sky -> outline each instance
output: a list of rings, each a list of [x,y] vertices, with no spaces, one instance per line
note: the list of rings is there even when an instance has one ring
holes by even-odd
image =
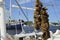
[[[48,9],[47,11],[49,15],[49,22],[59,22],[60,20],[60,0],[39,0],[44,4],[42,5]],[[16,8],[12,8],[11,13],[11,19],[13,20],[24,19],[22,20],[27,21],[25,17],[21,11],[20,9]],[[34,8],[35,6],[35,0],[18,0],[20,5],[23,7]],[[30,22],[31,21],[34,21],[33,17],[34,13],[34,10],[29,10],[23,9],[23,10],[28,18]],[[5,13],[6,11],[5,16],[6,20],[8,20],[9,13],[10,5],[10,0],[6,0],[5,1],[5,10],[6,8]],[[16,0],[11,0],[12,1],[12,5],[17,5],[15,1]]]

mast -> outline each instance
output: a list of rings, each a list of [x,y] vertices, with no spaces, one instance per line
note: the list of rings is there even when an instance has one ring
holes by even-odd
[[[4,4],[5,4],[4,0],[0,0],[0,25],[1,29],[0,27],[1,31],[1,40],[6,40],[6,29],[4,17]]]
[[[9,16],[9,20],[8,24],[11,25],[11,5],[12,1],[10,0],[10,5]]]

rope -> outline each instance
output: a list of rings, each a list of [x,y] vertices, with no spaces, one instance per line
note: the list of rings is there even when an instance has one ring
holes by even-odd
[[[25,17],[26,17],[27,21],[29,21],[28,17],[26,16],[23,10],[17,0],[15,0],[17,4],[21,10]]]

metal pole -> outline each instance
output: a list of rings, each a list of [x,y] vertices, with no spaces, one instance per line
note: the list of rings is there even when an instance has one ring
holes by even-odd
[[[1,36],[1,40],[6,40],[6,29],[4,17],[4,12],[5,14],[4,9],[4,2],[5,4],[4,0],[0,0],[0,24]]]
[[[11,2],[13,1],[10,0],[10,8],[9,19],[9,24],[11,24]]]
[[[10,0],[10,17],[11,17],[11,5],[12,1]],[[10,18],[10,19],[11,19],[11,18]]]

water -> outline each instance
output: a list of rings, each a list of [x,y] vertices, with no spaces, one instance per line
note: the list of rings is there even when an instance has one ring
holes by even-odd
[[[51,26],[50,29],[50,31],[54,32],[52,33],[56,32],[57,28],[58,29],[60,30],[60,26]]]
[[[12,35],[18,34],[22,32],[22,30],[18,29],[20,30],[13,29],[15,30],[7,30],[7,34],[8,33]],[[26,34],[27,33],[31,33],[35,30],[34,29],[33,27],[23,27],[23,28]],[[53,32],[54,32],[58,29],[60,29],[60,26],[51,26],[49,30]],[[40,30],[42,29],[38,30],[38,32],[42,31]],[[17,32],[16,33],[16,31],[17,31]]]

